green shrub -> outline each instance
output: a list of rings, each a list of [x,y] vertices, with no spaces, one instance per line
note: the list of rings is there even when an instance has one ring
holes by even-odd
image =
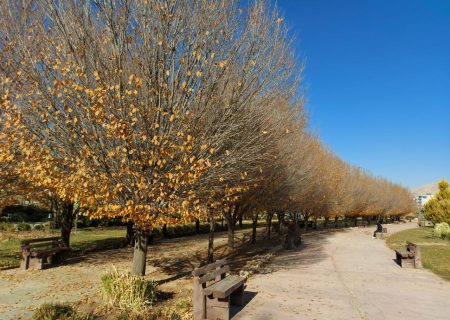
[[[36,224],[35,226],[34,224],[33,230],[36,230],[40,231],[45,230],[45,226],[42,224]]]
[[[92,313],[88,313],[76,312],[73,307],[66,303],[45,303],[38,308],[34,313],[32,317],[33,320],[94,320],[94,316]]]
[[[30,231],[31,229],[31,225],[27,223],[22,222],[22,223],[17,224],[17,230],[20,231]]]
[[[74,311],[73,309],[69,304],[57,303],[45,303],[38,308],[34,313],[32,319],[35,320],[57,320],[65,318],[66,320],[68,316],[73,315]]]
[[[0,231],[15,231],[15,227],[13,223],[5,222],[0,222]]]
[[[153,281],[147,281],[141,277],[128,274],[120,274],[115,270],[103,275],[101,278],[101,287],[103,300],[109,306],[123,310],[126,310],[134,312],[138,312],[151,305],[156,300],[157,290],[157,284]]]
[[[450,226],[446,222],[442,222],[435,225],[433,231],[433,235],[442,239],[444,239],[450,236]]]

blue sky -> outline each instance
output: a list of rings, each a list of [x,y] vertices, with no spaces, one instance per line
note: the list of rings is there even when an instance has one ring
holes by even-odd
[[[278,0],[278,6],[285,17],[285,21],[295,37],[297,55],[306,62],[304,87],[312,132],[318,133],[325,144],[346,161],[409,187],[414,187],[436,181],[445,176],[450,180],[450,1],[379,0],[375,1],[351,0]]]

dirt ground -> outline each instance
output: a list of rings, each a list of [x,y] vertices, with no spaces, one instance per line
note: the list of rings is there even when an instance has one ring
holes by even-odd
[[[0,271],[0,320],[29,319],[36,307],[46,302],[69,302],[79,306],[81,311],[91,311],[99,306],[101,301],[100,286],[100,278],[103,273],[110,271],[114,268],[121,272],[128,272],[131,266],[132,248],[124,248],[88,254],[84,256],[70,259],[63,265],[42,270],[22,270],[17,268]],[[149,247],[147,263],[147,278],[158,280],[160,284],[159,288],[165,292],[165,296],[172,298],[190,296],[192,287],[190,274],[194,267],[200,266],[205,261],[208,235],[199,235],[190,237],[162,240]],[[231,253],[226,247],[226,233],[220,233],[216,235],[215,244],[215,258],[227,256],[234,262],[230,265],[232,270],[240,270],[248,262],[248,258],[268,251],[276,245],[276,241],[268,242],[260,241],[255,245],[248,245],[252,230],[236,231],[236,243],[239,248]]]
[[[385,241],[371,238],[375,227],[364,229],[348,229],[325,235],[317,234],[305,237],[304,245],[300,250],[287,252],[282,250],[279,255],[273,258],[263,274],[256,275],[248,280],[247,294],[248,304],[236,315],[235,320],[304,319],[328,320],[343,319],[369,319],[373,320],[396,319],[418,319],[450,320],[450,283],[423,269],[403,269],[394,262],[395,253],[385,246]],[[388,233],[418,226],[413,223],[396,225],[387,225]]]

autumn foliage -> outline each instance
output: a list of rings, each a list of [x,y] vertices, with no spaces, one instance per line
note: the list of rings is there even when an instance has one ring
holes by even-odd
[[[64,204],[78,204],[84,214],[93,217],[117,217],[133,222],[140,233],[158,226],[180,224],[197,220],[211,220],[228,213],[248,216],[255,212],[273,214],[300,212],[306,217],[402,215],[413,211],[411,195],[402,187],[371,175],[342,161],[305,129],[306,124],[300,87],[302,67],[296,60],[286,28],[276,9],[258,0],[244,9],[232,1],[100,1],[28,1],[3,1],[1,5],[0,39],[0,198],[9,202],[21,196],[49,195]]]

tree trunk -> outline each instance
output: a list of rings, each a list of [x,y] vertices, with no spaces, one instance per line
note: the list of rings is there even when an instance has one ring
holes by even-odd
[[[227,224],[228,245],[229,248],[234,248],[234,220],[230,210],[224,214]]]
[[[196,234],[200,234],[200,223],[199,219],[197,219],[195,225],[195,230]]]
[[[285,213],[279,213],[277,214],[279,223],[278,232],[278,236],[280,237],[282,236],[284,232],[283,231],[284,226],[285,228],[284,223]]]
[[[253,244],[256,243],[256,235],[257,229],[258,217],[258,213],[256,210],[252,215],[252,239],[251,243]]]
[[[330,217],[325,217],[324,224],[324,229],[326,229],[328,224],[329,218]]]
[[[304,223],[305,223],[304,227],[304,231],[306,232],[308,227],[308,224],[309,216],[310,215],[306,214],[304,216]]]
[[[132,267],[131,273],[134,275],[144,276],[146,269],[146,262],[148,243],[148,236],[149,236],[148,232],[136,228],[135,235],[135,240]]]
[[[62,240],[65,245],[65,246],[70,247],[70,236],[72,228],[73,228],[74,214],[76,210],[74,210],[74,203],[70,202],[69,203],[65,203],[62,205],[61,216],[61,236]]]
[[[164,224],[162,229],[163,237],[166,238],[168,237],[167,226],[167,224]]]
[[[239,215],[239,228],[242,229],[243,225],[243,214]]]
[[[334,225],[336,229],[338,226],[338,221],[339,217],[337,215],[334,219]]]
[[[127,222],[127,233],[126,235],[127,245],[130,247],[134,246],[135,242],[135,235],[133,225],[134,225],[132,221],[128,221],[130,222]]]
[[[317,222],[318,218],[316,215],[314,218],[314,222],[313,229],[316,230],[317,230]]]
[[[300,228],[297,223],[293,222],[288,226],[288,230],[286,235],[285,240],[283,247],[288,250],[296,248],[300,245],[301,240],[300,233]]]
[[[268,213],[266,216],[266,224],[267,222],[266,231],[266,239],[269,240],[270,240],[271,235],[272,219],[273,214],[272,213]]]
[[[215,221],[213,217],[212,216],[209,220],[210,228],[208,243],[208,258],[207,262],[209,263],[213,263],[214,255],[214,235],[215,225]]]

